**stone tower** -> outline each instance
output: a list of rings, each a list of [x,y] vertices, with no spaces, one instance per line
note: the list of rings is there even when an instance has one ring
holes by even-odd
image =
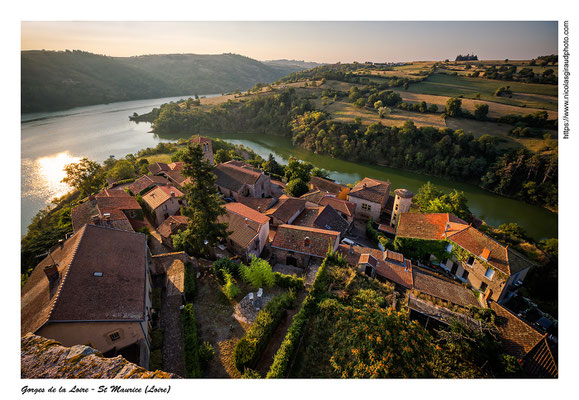
[[[412,198],[415,195],[407,189],[395,189],[395,198],[392,212],[391,217],[390,226],[396,226],[398,220],[401,213],[409,212]]]
[[[212,165],[214,165],[214,159],[211,139],[199,136],[197,136],[192,139],[191,138],[191,142],[197,144],[201,146],[203,153],[203,159]]]

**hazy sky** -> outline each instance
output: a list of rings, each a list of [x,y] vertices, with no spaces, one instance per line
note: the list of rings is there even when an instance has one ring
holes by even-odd
[[[128,56],[148,54],[185,53],[207,54],[236,53],[260,60],[291,59],[322,62],[405,61],[452,59],[458,54],[475,53],[482,59],[528,59],[543,55],[557,53],[557,22],[396,22],[22,22],[22,50],[42,49],[51,50],[76,49],[113,56]]]

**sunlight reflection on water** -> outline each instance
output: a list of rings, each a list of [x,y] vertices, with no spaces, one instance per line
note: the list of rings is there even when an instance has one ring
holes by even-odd
[[[23,193],[23,196],[31,196],[33,195],[41,197],[46,200],[50,200],[53,198],[62,196],[70,190],[70,186],[60,181],[66,176],[64,168],[67,164],[78,162],[81,159],[72,155],[67,151],[53,155],[39,158],[33,161],[26,160],[32,164],[30,169],[33,176],[27,177],[35,182],[33,193]]]

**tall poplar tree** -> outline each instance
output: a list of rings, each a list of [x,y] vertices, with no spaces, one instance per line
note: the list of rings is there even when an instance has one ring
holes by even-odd
[[[194,143],[189,143],[182,159],[184,166],[182,173],[185,177],[189,177],[191,182],[183,186],[184,197],[188,206],[181,208],[181,214],[189,218],[187,228],[172,237],[175,249],[184,250],[189,254],[197,257],[208,256],[210,248],[216,245],[220,240],[225,239],[228,235],[226,223],[218,223],[217,218],[227,212],[222,206],[223,201],[219,194],[215,185],[216,177],[213,171],[213,167],[203,159],[203,153],[201,147]]]

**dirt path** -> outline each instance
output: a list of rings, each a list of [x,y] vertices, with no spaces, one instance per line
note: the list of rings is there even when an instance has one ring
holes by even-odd
[[[183,341],[183,333],[181,319],[181,312],[179,308],[182,305],[181,296],[166,296],[166,291],[163,289],[163,301],[161,311],[161,326],[164,331],[163,346],[163,370],[174,373],[185,378],[184,352]]]
[[[307,293],[304,289],[298,296],[296,302],[296,307],[293,309],[288,311],[286,315],[272,336],[260,360],[257,365],[256,369],[263,378],[267,374],[275,356],[275,355],[284,339],[293,320],[293,316],[299,311]]]

